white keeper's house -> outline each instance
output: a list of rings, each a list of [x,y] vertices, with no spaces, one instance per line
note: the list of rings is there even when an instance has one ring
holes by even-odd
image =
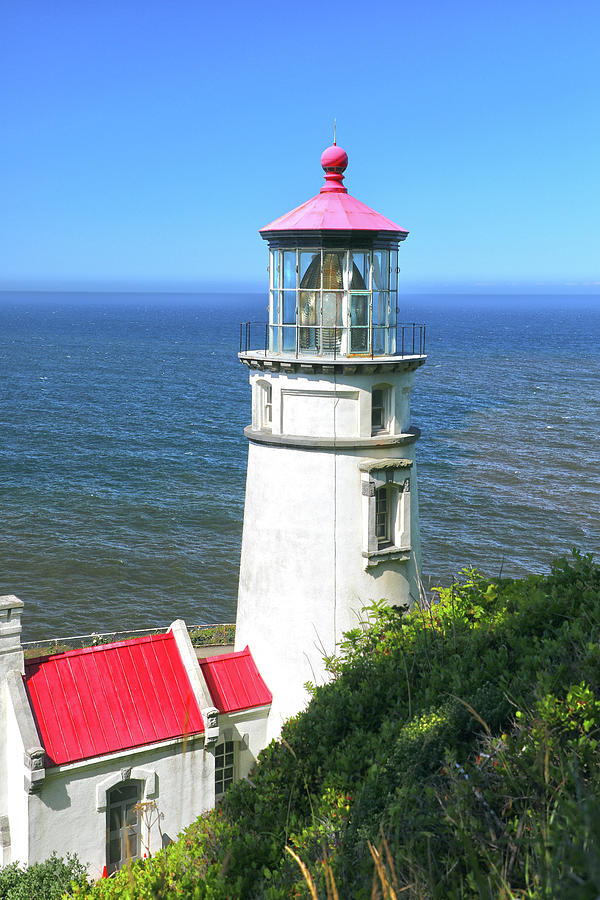
[[[76,853],[93,878],[117,869],[127,857],[135,858],[158,850],[203,812],[212,807],[231,782],[248,774],[266,741],[266,722],[272,698],[248,650],[198,660],[183,621],[175,621],[166,633],[26,660],[20,643],[22,603],[15,595],[0,598],[0,863],[30,864],[47,859],[53,853]]]

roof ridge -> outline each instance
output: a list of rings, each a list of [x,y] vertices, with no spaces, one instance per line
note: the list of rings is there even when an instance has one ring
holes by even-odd
[[[201,658],[198,661],[200,665],[211,662],[225,660],[225,659],[240,658],[245,655],[251,655],[248,644],[243,650],[222,654],[217,654],[213,656]]]
[[[79,655],[105,651],[127,646],[160,640],[169,639],[172,635],[169,629],[167,632],[163,632],[155,635],[145,635],[140,637],[127,639],[110,643],[93,645],[88,647],[83,647],[57,653],[28,658],[25,661],[25,668],[31,665],[54,661],[65,658],[70,658]]]

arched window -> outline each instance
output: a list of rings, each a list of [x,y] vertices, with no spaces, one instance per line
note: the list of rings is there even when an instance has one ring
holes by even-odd
[[[392,390],[390,385],[381,384],[373,386],[371,393],[371,433],[374,435],[381,433],[388,433],[390,429],[392,414],[391,406]]]
[[[141,782],[131,780],[120,783],[107,792],[107,871],[109,875],[118,869],[129,859],[137,859],[140,855],[140,819],[137,807],[141,799]]]

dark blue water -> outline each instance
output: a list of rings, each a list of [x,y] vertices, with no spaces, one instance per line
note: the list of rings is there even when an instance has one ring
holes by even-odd
[[[25,601],[24,636],[29,638],[160,625],[182,616],[189,624],[234,620],[247,446],[242,431],[251,414],[246,369],[237,362],[239,321],[264,318],[265,298],[255,295],[3,295],[0,299],[0,593],[15,593]],[[591,551],[599,550],[600,451],[598,447],[600,304],[586,298],[416,296],[405,299],[402,320],[427,322],[429,362],[416,374],[412,420],[424,430],[418,449],[424,572],[444,580],[469,563],[495,575],[547,570],[552,558],[576,545]]]

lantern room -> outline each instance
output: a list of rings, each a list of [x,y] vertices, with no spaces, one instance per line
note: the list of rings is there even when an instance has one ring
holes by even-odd
[[[261,229],[261,236],[269,243],[269,323],[257,332],[249,323],[240,350],[257,350],[263,343],[265,355],[288,357],[391,357],[424,352],[424,327],[398,325],[398,247],[408,234],[406,230],[349,195],[343,183],[348,157],[342,148],[332,145],[320,157],[326,180],[318,195]]]

